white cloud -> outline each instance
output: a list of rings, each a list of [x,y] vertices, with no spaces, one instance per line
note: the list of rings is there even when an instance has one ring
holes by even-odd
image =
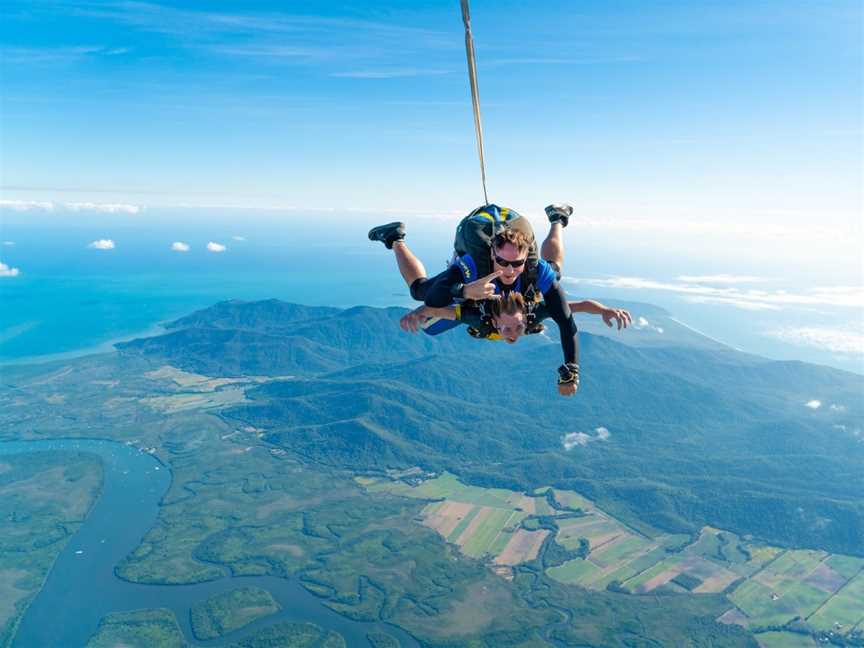
[[[577,446],[586,446],[591,442],[608,440],[611,434],[607,428],[603,427],[598,427],[594,429],[595,436],[582,432],[572,432],[565,435],[561,438],[563,448],[568,452]]]
[[[847,407],[843,405],[837,404],[831,404],[829,407],[830,410],[838,412],[845,412],[847,411]]]
[[[771,291],[752,289],[743,290],[736,287],[721,287],[684,282],[666,282],[638,277],[619,276],[608,278],[586,278],[564,277],[563,282],[616,289],[649,290],[672,292],[684,295],[687,300],[696,303],[711,303],[728,305],[747,310],[779,310],[786,305],[809,306],[835,306],[857,308],[864,308],[864,286],[841,286],[816,288],[798,293],[791,293],[785,290],[775,290]]]
[[[63,207],[71,211],[94,211],[102,213],[113,213],[137,214],[142,210],[141,206],[129,204],[113,203],[74,202],[70,203],[63,203]]]
[[[107,239],[100,239],[89,243],[88,247],[92,249],[104,250],[108,250],[115,249],[115,244],[113,240]]]
[[[224,252],[228,249],[225,245],[210,241],[207,245],[207,250],[211,252],[218,253]]]
[[[59,203],[51,201],[19,200],[0,200],[0,208],[5,208],[17,211],[70,211],[75,212],[90,211],[113,214],[138,214],[145,208],[139,205],[119,203],[73,202],[65,202]]]
[[[0,208],[10,209],[16,211],[30,211],[34,210],[53,211],[55,207],[55,203],[48,201],[16,200],[0,200]]]
[[[231,238],[235,241],[244,241],[247,239],[243,236],[234,236]]]
[[[847,426],[840,424],[836,424],[832,426],[832,430],[833,429],[844,432],[847,430]]]
[[[691,296],[686,298],[686,301],[693,303],[727,305],[735,307],[741,310],[754,311],[779,311],[782,307],[768,303],[728,297]]]
[[[182,242],[173,242],[171,246],[171,250],[177,252],[187,252],[191,249],[189,244]]]
[[[15,277],[19,276],[20,272],[18,268],[13,268],[4,263],[0,262],[0,277]]]
[[[585,446],[590,442],[591,438],[588,434],[581,432],[567,433],[562,439],[562,444],[565,450],[569,451],[578,445],[581,446]]]
[[[766,332],[765,335],[778,339],[784,342],[800,346],[813,347],[839,353],[864,354],[864,334],[858,331],[853,331],[835,328],[817,327],[792,327]]]
[[[816,399],[808,401],[805,405],[805,406],[811,409],[818,409],[822,406],[822,402]]]
[[[644,316],[640,316],[637,320],[632,326],[638,330],[646,329],[654,331],[661,334],[664,332],[664,328],[652,325]]]
[[[690,283],[721,283],[726,284],[749,283],[760,283],[768,280],[757,276],[744,276],[725,274],[718,274],[716,275],[707,275],[697,276],[683,275],[676,278],[679,281]]]
[[[8,241],[3,241],[2,244],[4,246],[10,247],[15,245],[15,243],[14,241],[10,241],[6,240]]]

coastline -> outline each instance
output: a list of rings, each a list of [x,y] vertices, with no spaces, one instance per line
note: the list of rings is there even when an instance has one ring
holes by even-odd
[[[125,342],[144,337],[152,337],[167,332],[166,324],[174,320],[172,319],[162,320],[147,328],[133,333],[112,338],[100,343],[69,351],[39,355],[24,356],[17,358],[0,358],[0,367],[28,365],[38,365],[73,359],[85,356],[116,352],[114,346],[118,343]]]

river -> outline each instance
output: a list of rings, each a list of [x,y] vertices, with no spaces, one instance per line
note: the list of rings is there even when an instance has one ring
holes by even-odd
[[[63,440],[0,442],[0,455],[46,450],[90,452],[102,458],[104,473],[103,490],[82,526],[70,539],[58,557],[43,587],[25,614],[13,642],[13,648],[70,648],[85,645],[96,630],[102,617],[112,612],[149,608],[168,608],[174,612],[187,642],[194,646],[224,646],[278,621],[305,621],[342,634],[350,648],[370,646],[366,634],[373,631],[384,632],[398,639],[404,648],[416,648],[420,645],[410,634],[390,624],[352,621],[332,611],[294,579],[271,577],[233,577],[192,585],[146,585],[131,583],[115,577],[114,567],[138,546],[144,535],[156,522],[160,501],[171,483],[171,471],[154,457],[131,446],[107,440]],[[195,639],[190,624],[190,608],[213,595],[243,586],[256,586],[268,590],[281,605],[280,611],[217,639],[202,642]]]

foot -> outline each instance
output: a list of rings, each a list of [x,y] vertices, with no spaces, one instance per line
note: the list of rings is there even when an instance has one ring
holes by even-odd
[[[562,227],[566,227],[572,214],[573,210],[572,206],[565,204],[553,204],[546,207],[545,211],[551,224],[557,223],[561,223]]]
[[[368,238],[373,241],[380,241],[384,243],[387,249],[392,249],[393,243],[397,241],[402,241],[405,237],[405,225],[400,221],[391,223],[375,227],[370,230],[368,234]]]

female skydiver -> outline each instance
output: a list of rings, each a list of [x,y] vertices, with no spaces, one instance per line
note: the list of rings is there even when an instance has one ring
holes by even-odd
[[[520,336],[542,332],[543,327],[535,326],[549,317],[544,305],[540,304],[533,309],[534,331],[529,324],[526,304],[520,293],[510,292],[506,298],[498,300],[489,300],[482,307],[476,303],[469,302],[440,308],[429,307],[424,304],[403,316],[400,320],[400,327],[407,332],[417,332],[428,319],[445,319],[466,324],[474,337],[493,339],[502,339],[511,344],[517,342]],[[593,300],[585,300],[580,302],[567,302],[572,313],[583,313],[600,315],[607,326],[611,328],[617,326],[617,330],[626,329],[632,322],[632,318],[628,310],[612,308]],[[510,303],[511,296],[520,300]]]
[[[562,229],[567,223],[573,209],[568,206],[550,206],[545,210],[551,224],[549,233],[541,249],[542,259],[531,261],[532,249],[537,249],[530,224],[513,211],[490,205],[474,211],[459,224],[455,241],[456,255],[452,264],[443,272],[430,280],[423,265],[405,244],[405,225],[400,222],[379,226],[369,232],[370,240],[383,242],[387,248],[394,251],[400,273],[408,286],[413,297],[434,308],[449,306],[456,299],[478,300],[502,298],[513,292],[520,293],[531,302],[537,301],[541,295],[549,316],[558,324],[565,364],[558,368],[558,391],[563,396],[574,395],[578,387],[578,334],[558,275],[563,259]],[[492,271],[482,276],[479,269]]]

